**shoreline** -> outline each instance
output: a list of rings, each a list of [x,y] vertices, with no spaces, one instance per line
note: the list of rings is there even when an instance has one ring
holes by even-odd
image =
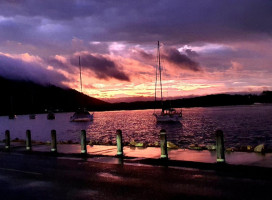
[[[272,153],[272,148],[268,147],[265,143],[262,143],[255,146],[249,145],[244,145],[236,147],[225,147],[225,151],[226,153],[237,152],[258,153],[263,154],[268,153]],[[167,148],[173,150],[179,150],[177,149],[184,150],[188,150],[201,151],[206,150],[211,152],[216,151],[216,145],[214,144],[191,144],[186,147],[181,147],[171,142],[167,141]],[[159,142],[149,143],[140,142],[136,142],[133,140],[129,142],[123,142],[124,146],[124,147],[137,148],[145,149],[149,147],[155,147],[160,148],[160,146]],[[107,142],[101,142],[97,141],[87,140],[87,145],[90,146],[96,145],[105,146],[116,146],[116,141],[114,142],[111,141]],[[64,141],[58,141],[57,144],[68,144],[66,145],[73,144],[80,144],[80,142],[75,142],[71,140],[68,140]],[[33,145],[34,144],[43,145],[49,145],[51,144],[50,140],[45,142],[32,140]],[[25,144],[26,140],[17,138],[14,139],[10,142],[21,144]],[[5,139],[3,139],[0,143],[5,143]],[[263,149],[259,146],[263,145]]]
[[[173,106],[173,108],[180,109],[200,108],[206,108],[223,107],[242,106],[251,106],[268,105],[272,105],[272,102],[256,102],[252,103],[232,104],[228,104],[202,105],[182,106]],[[88,109],[89,112],[105,112],[124,111],[129,111],[148,110],[154,110],[154,106],[150,106],[148,107],[140,107],[122,108],[118,108],[108,109],[110,108],[102,109]],[[19,112],[15,114],[17,116],[33,114],[38,115],[48,114],[48,112],[47,111],[43,111],[41,112],[34,113],[24,112]],[[65,110],[57,109],[52,111],[56,114],[61,113],[59,114],[71,113],[75,112],[75,110]],[[119,103],[113,103],[116,104],[125,104],[123,105],[129,104],[140,103],[138,102],[128,102],[130,103],[125,102],[121,102]],[[10,115],[6,113],[5,114],[0,113],[0,117],[7,117]],[[156,107],[155,110],[161,110],[161,108],[160,107]],[[142,103],[147,103],[145,102],[139,102]]]
[[[241,152],[226,152],[226,163],[232,165],[243,165],[265,167],[272,168],[272,153]],[[202,150],[178,149],[168,149],[168,156],[171,161],[189,162],[216,163],[216,151]],[[138,147],[124,146],[124,156],[128,158],[147,159],[160,159],[161,151],[160,147],[145,147],[147,148]],[[87,157],[115,157],[117,152],[117,147],[112,145],[87,145]],[[19,142],[12,142],[9,152],[25,153],[29,153],[33,154],[38,153],[53,155],[50,151],[50,144],[33,143],[32,150],[31,152],[27,152],[25,148],[25,143]],[[81,148],[81,144],[57,144],[58,153],[54,155],[64,155],[74,157],[80,157]],[[0,142],[0,149],[4,152],[4,144]]]

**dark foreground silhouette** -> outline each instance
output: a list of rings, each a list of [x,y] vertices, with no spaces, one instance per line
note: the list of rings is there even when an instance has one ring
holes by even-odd
[[[147,101],[140,101],[128,103],[110,103],[88,96],[69,88],[62,88],[52,85],[41,85],[27,81],[18,81],[10,80],[0,77],[0,115],[21,114],[38,113],[42,113],[50,111],[59,112],[69,112],[74,111],[80,107],[84,107],[90,111],[121,110],[148,109],[161,108],[161,102]],[[265,91],[258,95],[253,95],[249,94],[245,95],[236,95],[224,94],[210,95],[199,97],[178,99],[164,102],[165,109],[170,106],[179,108],[184,107],[198,107],[215,106],[238,105],[248,105],[256,103],[272,103],[272,91]]]

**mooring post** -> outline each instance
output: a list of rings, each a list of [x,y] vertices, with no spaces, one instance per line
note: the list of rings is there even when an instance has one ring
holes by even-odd
[[[11,131],[7,130],[5,132],[5,149],[8,150],[10,149],[10,132]]]
[[[123,156],[123,149],[122,136],[122,132],[119,128],[116,132],[116,136],[117,148],[117,156]]]
[[[56,134],[56,130],[51,130],[51,152],[56,153],[57,151],[57,143]]]
[[[217,130],[216,133],[216,149],[217,159],[217,163],[225,163],[225,153],[224,142],[224,138],[223,131],[221,130]]]
[[[32,150],[31,137],[31,132],[32,131],[28,130],[26,132],[26,149],[27,151],[31,151]]]
[[[166,159],[168,159],[167,144],[167,139],[166,130],[164,129],[163,128],[160,132],[160,138],[161,154],[161,158]]]
[[[87,154],[86,139],[86,131],[85,130],[81,130],[81,154]]]

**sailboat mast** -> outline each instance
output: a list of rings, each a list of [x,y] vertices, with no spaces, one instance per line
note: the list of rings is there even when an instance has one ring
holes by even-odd
[[[158,74],[157,76],[158,72],[158,48],[157,50],[157,55],[156,62],[156,67],[155,65],[156,69],[155,84],[155,96],[154,94],[155,98],[155,104],[157,99],[156,96],[157,91],[156,93],[157,83],[157,78]],[[154,108],[155,110],[156,105]]]
[[[80,76],[80,82],[81,92],[82,94],[82,82],[81,69],[80,56],[79,57],[79,62]]]
[[[163,102],[162,90],[162,86],[161,73],[161,69],[160,54],[160,44],[158,40],[158,65],[159,71],[160,81],[161,95],[161,102]]]

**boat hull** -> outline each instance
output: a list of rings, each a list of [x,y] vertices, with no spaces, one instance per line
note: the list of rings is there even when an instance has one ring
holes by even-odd
[[[90,112],[87,112],[83,113],[76,113],[72,116],[70,118],[70,122],[84,122],[93,121],[93,114],[88,113]]]
[[[70,121],[73,122],[84,122],[93,121],[93,117],[87,117],[85,118],[71,118]]]
[[[55,118],[55,114],[53,113],[48,113],[47,118],[49,120],[54,120]]]
[[[34,114],[30,114],[29,117],[29,119],[36,119],[36,115]]]
[[[17,117],[18,116],[12,114],[8,116],[10,120],[11,119],[16,119]]]

